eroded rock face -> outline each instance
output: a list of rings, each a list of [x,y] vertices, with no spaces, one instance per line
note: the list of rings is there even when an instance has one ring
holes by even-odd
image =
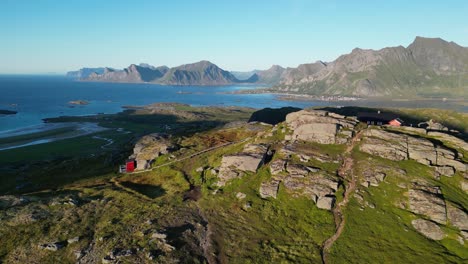
[[[280,181],[276,180],[272,180],[268,182],[266,182],[261,184],[259,192],[260,192],[260,196],[263,198],[266,198],[271,197],[276,199]]]
[[[129,158],[136,160],[137,164],[136,170],[143,170],[149,168],[154,159],[162,155],[166,154],[175,149],[175,147],[170,140],[170,136],[166,134],[154,133],[145,136],[138,140],[134,148],[133,153]]]
[[[466,142],[463,140],[445,133],[434,131],[429,131],[428,130],[427,135],[438,138],[444,141],[450,142],[451,144],[468,152],[468,142]]]
[[[452,205],[448,204],[447,207],[447,216],[450,223],[461,230],[468,231],[468,215],[462,210]]]
[[[234,178],[237,178],[243,174],[238,171],[245,172],[256,172],[259,167],[263,164],[266,154],[268,150],[268,146],[259,144],[249,144],[244,147],[243,152],[236,154],[223,156],[220,167],[218,175],[219,179],[217,185],[220,186],[224,186],[226,182]]]
[[[390,142],[386,141],[382,139],[374,138],[365,138],[364,143],[360,146],[360,150],[369,154],[396,161],[406,160],[408,156],[407,150],[405,147],[398,144],[396,145]]]
[[[424,236],[433,240],[441,240],[445,237],[445,233],[441,230],[439,226],[433,222],[422,219],[417,219],[412,221],[412,224],[415,229]]]
[[[422,164],[440,167],[451,167],[458,171],[467,171],[467,164],[465,164],[458,159],[458,153],[453,150],[440,146],[435,146],[432,142],[427,139],[414,137],[410,135],[394,133],[378,129],[369,129],[363,132],[364,140],[360,147],[361,151],[384,158],[396,161],[411,159],[416,161]],[[448,173],[448,169],[446,168],[445,169],[444,173]]]
[[[435,187],[424,185],[415,184],[412,189],[409,190],[409,206],[411,211],[415,213],[423,215],[428,217],[432,220],[438,223],[442,224],[446,224],[447,218],[445,200],[441,198],[441,191],[439,187]]]
[[[339,144],[346,143],[348,139],[352,137],[352,133],[340,133],[343,127],[344,128],[352,130],[356,124],[355,121],[347,119],[340,115],[332,114],[326,111],[310,110],[304,110],[286,115],[286,123],[293,132],[292,139],[302,140],[324,144]],[[336,137],[339,133],[341,137]]]

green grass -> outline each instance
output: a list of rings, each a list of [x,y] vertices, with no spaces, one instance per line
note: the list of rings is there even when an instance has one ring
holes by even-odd
[[[313,263],[320,262],[320,246],[326,238],[332,234],[334,229],[333,218],[328,211],[318,209],[312,201],[304,196],[295,198],[288,194],[284,187],[280,187],[277,199],[260,199],[258,189],[262,181],[267,180],[270,176],[267,168],[262,168],[256,175],[250,174],[246,175],[240,179],[234,180],[215,195],[210,192],[206,191],[206,195],[201,202],[201,206],[207,211],[207,216],[209,220],[220,234],[216,241],[219,245],[221,254],[225,256],[228,261],[234,263],[255,263],[278,262]],[[238,200],[235,196],[237,192],[245,193],[247,197],[243,200]],[[245,203],[250,203],[252,208],[244,209]],[[211,208],[217,208],[214,212]]]

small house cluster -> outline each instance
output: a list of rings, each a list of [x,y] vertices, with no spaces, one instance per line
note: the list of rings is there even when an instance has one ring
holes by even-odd
[[[360,112],[357,117],[360,122],[363,122],[368,124],[369,125],[376,125],[380,126],[384,125],[399,126],[403,125],[404,122],[399,117],[394,114],[390,113],[383,113],[379,111],[375,112]]]

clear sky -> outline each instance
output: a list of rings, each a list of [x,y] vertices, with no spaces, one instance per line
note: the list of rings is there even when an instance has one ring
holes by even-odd
[[[330,61],[356,47],[378,49],[388,46],[409,45],[416,36],[438,37],[455,42],[463,46],[468,46],[468,0],[371,0],[367,1],[335,0],[157,0],[112,0],[0,0],[0,73],[61,73],[87,66],[93,67],[104,66],[123,68],[132,63],[145,62],[157,66],[162,65],[173,66],[203,60],[209,60],[227,70],[267,69],[273,64],[295,67],[299,64],[319,60]]]

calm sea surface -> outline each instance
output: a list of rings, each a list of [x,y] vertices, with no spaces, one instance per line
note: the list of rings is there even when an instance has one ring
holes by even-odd
[[[322,105],[326,105],[326,102],[293,102],[276,100],[276,96],[267,94],[253,95],[222,94],[222,93],[241,89],[251,89],[255,87],[247,86],[165,86],[147,84],[95,83],[73,81],[64,77],[50,76],[14,76],[0,75],[0,109],[18,111],[16,115],[0,116],[0,132],[27,128],[42,124],[43,118],[67,115],[90,115],[100,113],[116,113],[122,111],[122,105],[144,105],[159,102],[175,102],[189,104],[193,106],[243,106],[256,108],[292,106],[303,107]],[[86,100],[90,104],[82,106],[75,106],[68,103],[74,100]]]
[[[100,113],[116,113],[122,111],[122,105],[144,105],[159,102],[175,102],[189,104],[193,106],[241,106],[257,108],[292,106],[303,108],[313,106],[338,105],[388,106],[415,107],[428,107],[451,108],[459,111],[468,112],[467,107],[453,106],[446,103],[424,102],[394,102],[386,104],[379,102],[346,102],[300,101],[286,101],[278,100],[275,95],[267,94],[222,94],[235,90],[256,88],[251,86],[164,86],[148,84],[93,83],[89,82],[77,82],[64,77],[52,76],[20,76],[0,75],[0,109],[19,111],[16,115],[0,116],[0,136],[7,134],[13,130],[32,130],[36,127],[40,127],[43,118],[67,115],[90,115]],[[71,106],[68,101],[83,100],[89,101],[89,105],[79,106]]]

